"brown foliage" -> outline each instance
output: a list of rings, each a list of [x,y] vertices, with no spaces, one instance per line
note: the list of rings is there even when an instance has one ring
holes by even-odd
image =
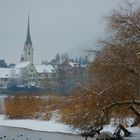
[[[86,89],[81,91],[73,97],[71,99],[71,103],[67,111],[68,117],[62,117],[64,121],[79,127],[85,127],[91,125],[101,125],[110,122],[110,119],[113,118],[122,122],[128,117],[133,117],[138,114],[140,103],[139,105],[140,95],[140,72],[139,74],[140,66],[140,61],[137,57],[137,55],[140,51],[140,9],[132,9],[132,4],[129,3],[128,8],[121,8],[121,10],[114,10],[111,15],[107,17],[108,26],[112,29],[110,30],[108,39],[99,42],[102,49],[95,59],[91,64],[89,68],[90,76],[93,77],[93,82],[89,83],[89,87]],[[137,111],[135,112],[129,105],[134,105]]]
[[[63,99],[63,97],[59,97],[54,95],[38,95],[22,94],[23,95],[19,94],[20,95],[10,96],[5,99],[5,113],[8,118],[15,119],[15,118],[22,119],[29,119],[27,118],[34,119],[44,119],[46,120],[50,119],[52,115],[52,111],[58,110],[58,109],[61,105],[61,103]]]
[[[104,111],[104,116],[110,117],[106,119],[115,118],[120,118],[122,119],[127,117],[132,116],[132,110],[130,111],[129,105],[134,104],[133,100],[140,100],[140,74],[139,76],[140,62],[137,57],[137,53],[140,52],[140,44],[139,40],[140,32],[140,9],[136,9],[132,10],[131,4],[129,2],[129,6],[127,10],[123,8],[119,11],[120,10],[114,10],[111,15],[107,19],[109,24],[108,24],[112,31],[110,36],[108,40],[102,41],[100,42],[103,47],[100,53],[95,59],[95,60],[90,67],[90,71],[91,75],[95,78],[94,83],[90,84],[95,93],[96,92],[99,99],[98,101],[100,108]],[[113,104],[110,108],[106,107]],[[126,101],[129,101],[126,105]],[[137,107],[138,108],[139,104]]]
[[[15,118],[32,118],[36,117],[35,114],[37,112],[39,112],[40,107],[42,103],[41,104],[40,99],[36,98],[35,96],[27,95],[17,95],[15,96],[10,96],[5,99],[5,112],[8,117],[12,119]]]
[[[78,90],[77,93],[75,95],[68,98],[67,102],[64,103],[69,107],[64,107],[60,109],[61,116],[61,120],[66,123],[74,126],[77,127],[83,128],[89,126],[93,121],[95,117],[95,111],[96,105],[96,101],[95,101],[96,99],[92,93],[87,94],[86,91],[83,90],[82,93],[83,91],[82,95],[80,90],[80,93]]]

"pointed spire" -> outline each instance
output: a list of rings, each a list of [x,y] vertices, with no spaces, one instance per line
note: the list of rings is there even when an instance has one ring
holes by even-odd
[[[25,43],[27,46],[30,45],[32,46],[32,43],[30,33],[30,27],[29,14],[28,17],[28,21],[27,34]]]

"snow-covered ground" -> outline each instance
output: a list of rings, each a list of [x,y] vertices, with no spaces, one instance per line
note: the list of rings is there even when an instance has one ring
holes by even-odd
[[[0,125],[3,126],[17,127],[21,128],[25,128],[33,130],[41,131],[54,132],[69,133],[76,133],[78,132],[74,132],[71,126],[61,123],[56,120],[54,119],[56,118],[52,118],[52,119],[48,121],[38,120],[22,119],[20,120],[16,119],[10,120],[12,119],[7,119],[4,115],[0,115]],[[109,130],[108,128],[107,130]],[[111,130],[111,127],[110,128]]]
[[[79,133],[78,130],[72,129],[72,127],[68,125],[66,125],[57,121],[58,120],[53,119],[49,121],[33,120],[28,120],[30,119],[24,120],[14,120],[6,119],[4,115],[0,115],[0,125],[5,126],[15,127],[31,129],[32,130],[42,131],[53,132],[59,132],[64,133],[77,134]],[[132,133],[135,138],[131,137],[129,138],[135,140],[140,140],[140,127],[132,127],[134,128],[129,127],[127,128],[131,133],[132,131]],[[104,131],[109,131],[113,133],[114,133],[114,132],[116,128],[116,126],[114,126],[110,124],[111,125],[104,126],[103,132]]]
[[[115,133],[114,132],[116,128],[116,126],[108,125],[104,126],[103,132],[104,131],[110,131],[111,133]],[[133,133],[139,133],[140,135],[140,127],[127,127],[128,130]]]
[[[125,139],[130,140],[140,140],[140,127],[130,127],[130,124],[128,128],[127,126],[127,130],[130,130],[128,131],[132,133],[130,137],[125,137]],[[103,131],[108,131],[112,133],[113,134],[114,133],[117,126],[116,126],[112,124],[104,126]],[[122,132],[122,137],[124,135]],[[131,124],[131,122],[128,123]],[[131,120],[131,119],[130,118],[130,120]]]
[[[73,134],[78,132],[76,131],[74,131],[71,126],[63,124],[57,121],[56,121],[53,119],[49,121],[35,120],[24,119],[20,120],[14,120],[6,119],[4,115],[0,115],[0,125],[5,126],[17,127],[21,128],[25,128],[33,130],[41,131],[54,132],[70,133],[72,133]]]

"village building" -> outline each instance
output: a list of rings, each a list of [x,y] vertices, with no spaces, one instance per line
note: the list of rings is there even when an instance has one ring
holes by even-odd
[[[35,68],[33,64],[34,63],[32,63],[29,61],[24,61],[26,62],[21,62],[15,66],[14,71],[14,79],[16,79],[17,85],[23,85],[27,84],[29,85],[33,85],[35,86],[37,82],[37,73]]]
[[[72,92],[72,91],[77,89],[78,88],[83,87],[87,84],[87,80],[88,76],[87,73],[87,69],[86,65],[81,65],[77,62],[73,62],[69,60],[65,60],[65,61],[58,65],[56,72],[57,81],[58,81],[59,90],[61,93],[68,94]]]
[[[37,85],[41,87],[52,87],[54,84],[56,74],[55,71],[54,67],[51,65],[45,65],[37,64],[39,65],[34,65],[35,68],[37,73]]]
[[[5,88],[6,88],[7,83],[8,84],[10,78],[11,80],[12,76],[12,69],[6,68],[0,68],[0,87]]]
[[[26,40],[24,45],[23,54],[21,55],[21,59],[20,63],[15,66],[15,78],[19,80],[17,81],[22,84],[22,83],[26,83],[30,86],[35,86],[44,87],[42,83],[47,80],[51,81],[51,78],[55,71],[54,70],[53,66],[49,65],[48,66],[41,64],[37,64],[39,65],[34,64],[33,59],[33,49],[31,37],[30,32],[30,23],[29,18],[28,16],[28,20],[27,33]],[[48,78],[49,76],[49,80]]]
[[[44,84],[42,84],[43,82],[48,80],[48,81],[52,82],[51,76],[53,78],[55,71],[52,65],[48,65],[48,66],[40,64],[39,65],[35,65],[33,61],[33,49],[31,37],[30,32],[30,23],[29,18],[28,16],[28,20],[27,33],[26,40],[24,45],[23,54],[21,55],[21,59],[19,63],[17,64],[12,68],[0,68],[0,87],[6,86],[11,80],[12,78],[12,82],[14,80],[18,87],[19,86],[23,86],[28,85],[28,87],[33,86],[44,87]],[[3,60],[0,61],[0,66],[2,67],[6,67],[5,61]]]
[[[1,59],[0,62],[0,67],[3,68],[7,68],[7,63],[6,65],[5,60]]]
[[[4,60],[0,60],[0,66],[3,68],[0,68],[0,88],[6,88],[11,89],[11,87],[21,88],[29,87],[27,88],[34,87],[41,88],[46,91],[55,93],[59,93],[68,94],[77,89],[77,88],[84,87],[87,83],[88,76],[87,73],[87,59],[84,60],[84,64],[81,59],[81,61],[73,61],[67,58],[62,61],[59,60],[60,58],[57,60],[54,59],[52,62],[45,64],[34,64],[34,49],[32,45],[32,42],[30,32],[30,21],[28,16],[27,33],[26,38],[23,50],[19,63],[15,65],[14,64],[8,65],[7,66]]]

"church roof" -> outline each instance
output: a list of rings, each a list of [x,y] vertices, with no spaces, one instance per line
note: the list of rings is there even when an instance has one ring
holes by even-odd
[[[30,29],[29,16],[28,17],[28,21],[27,34],[25,44],[26,46],[31,45],[32,47],[32,43],[30,33]]]
[[[16,65],[15,68],[16,69],[20,69],[25,68],[31,63],[28,61],[24,61],[26,62],[21,62]]]

